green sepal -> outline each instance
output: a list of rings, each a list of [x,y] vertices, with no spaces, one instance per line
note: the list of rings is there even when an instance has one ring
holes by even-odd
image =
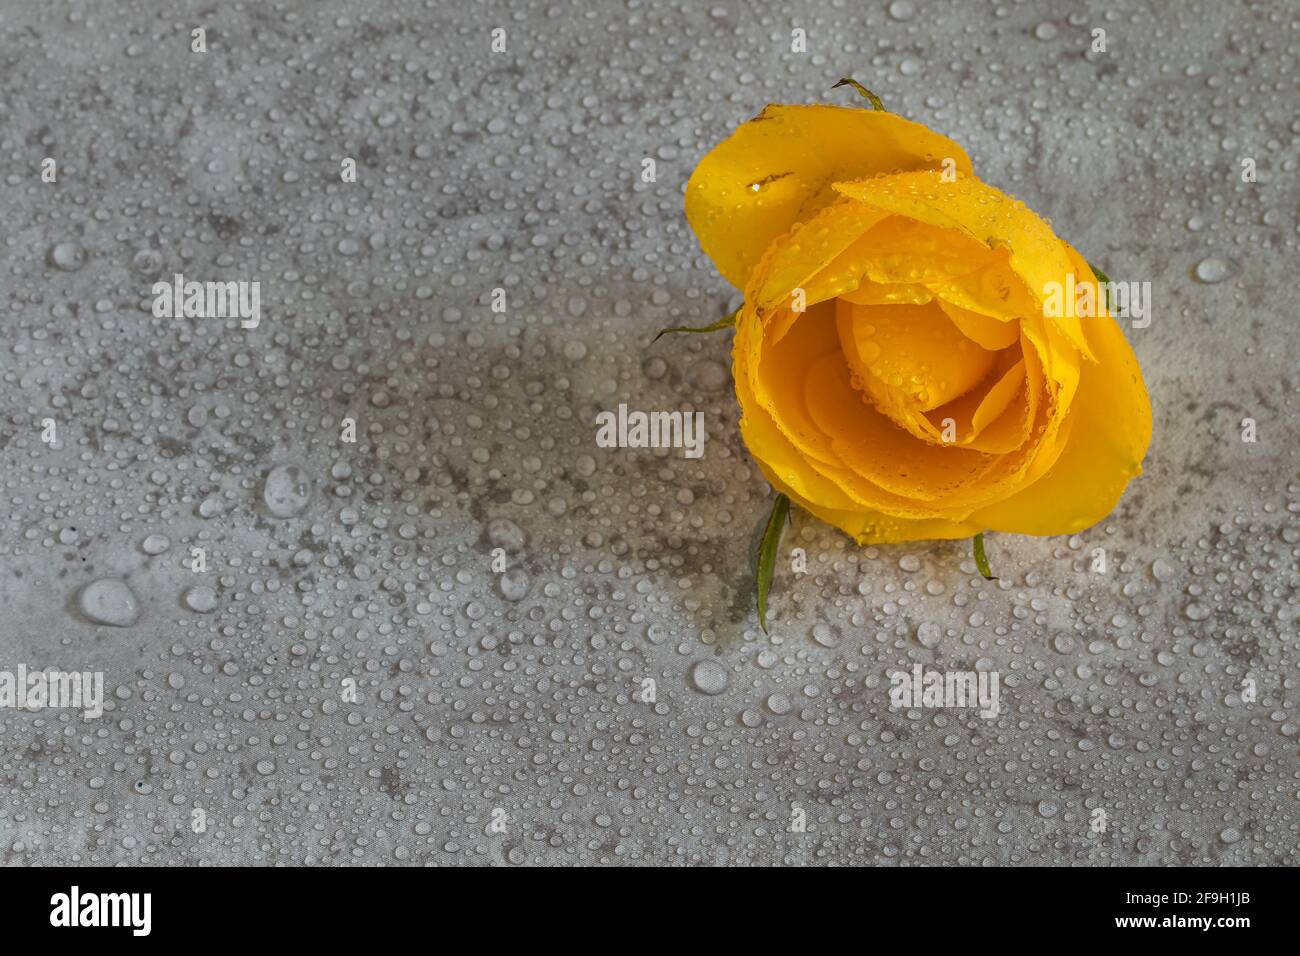
[[[1111,280],[1107,274],[1090,262],[1087,262],[1090,268],[1099,282],[1106,284],[1110,283]]]
[[[984,533],[980,532],[973,537],[973,548],[976,565],[979,572],[985,579],[991,581],[998,579],[991,574],[989,562],[985,551],[984,538]]]
[[[843,86],[849,86],[856,90],[863,98],[867,99],[875,110],[883,112],[887,112],[880,98],[874,93],[866,88],[859,82],[851,78],[846,77],[839,80],[831,89],[836,89]]]
[[[1092,274],[1097,277],[1097,285],[1102,285],[1106,286],[1106,311],[1110,312],[1110,316],[1115,314],[1115,304],[1110,297],[1110,276],[1102,271],[1090,262],[1087,267],[1092,270]]]
[[[1111,300],[1110,290],[1109,288],[1111,280],[1107,274],[1090,262],[1087,262],[1088,266],[1093,272],[1099,284],[1107,286],[1106,293],[1106,304],[1107,310],[1112,316],[1114,313],[1114,304]]]
[[[758,616],[762,630],[767,633],[766,618],[768,597],[774,572],[777,552],[784,524],[788,515],[790,502],[786,495],[778,493],[763,533],[759,548],[756,569],[756,588]]]
[[[652,341],[652,344],[665,334],[672,333],[708,333],[733,328],[739,315],[740,309],[712,324],[701,327],[680,326],[667,328],[660,330]]]

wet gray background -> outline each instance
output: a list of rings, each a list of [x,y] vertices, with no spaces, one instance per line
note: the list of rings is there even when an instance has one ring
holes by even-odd
[[[1297,862],[1297,370],[1296,3],[1270,3],[611,3],[1,2],[0,7],[0,272],[0,665],[104,670],[109,710],[96,722],[65,711],[0,712],[0,859],[7,863],[355,863],[1272,864]],[[1073,539],[990,538],[997,584],[982,581],[963,542],[862,549],[801,514],[785,539],[770,637],[755,626],[749,553],[770,496],[736,434],[727,335],[648,340],[660,326],[712,322],[738,301],[699,252],[681,211],[682,187],[699,156],[767,102],[854,101],[830,84],[846,73],[965,146],[983,178],[1023,198],[1112,277],[1154,283],[1154,322],[1130,333],[1156,408],[1148,468],[1106,522]],[[890,712],[886,671],[914,663],[1001,673],[1004,714],[990,722],[961,711]],[[708,418],[706,455],[596,448],[594,414],[623,402],[640,409],[702,408]],[[150,285],[177,271],[192,279],[261,281],[263,322],[153,318]],[[267,473],[287,462],[311,483],[310,501],[286,500]],[[209,53],[190,53],[190,29],[206,26]],[[1094,26],[1107,30],[1107,54],[1086,53]],[[511,552],[504,580],[489,567],[495,546]],[[506,28],[508,53],[488,53],[492,28]],[[807,550],[808,574],[790,573],[791,547]],[[358,160],[359,182],[339,182],[342,157]],[[508,290],[506,315],[487,308],[492,287]],[[208,552],[206,575],[186,568],[194,546]],[[657,682],[655,705],[633,699],[646,677]],[[343,417],[358,421],[357,444],[338,441]],[[807,30],[808,53],[790,53],[791,28]],[[1107,549],[1108,573],[1089,573],[1093,548]],[[40,442],[42,419],[57,420],[57,446]],[[1240,441],[1241,418],[1257,420],[1258,443]],[[642,158],[657,159],[658,182],[640,182]],[[38,177],[45,156],[58,160],[56,185]],[[1258,182],[1241,182],[1241,158],[1256,159]],[[806,811],[807,833],[790,832],[794,806]],[[106,605],[77,597],[97,579]],[[1109,818],[1104,835],[1088,829],[1094,808]]]

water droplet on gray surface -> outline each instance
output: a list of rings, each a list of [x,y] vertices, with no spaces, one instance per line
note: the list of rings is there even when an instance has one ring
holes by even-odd
[[[84,266],[86,259],[85,251],[79,243],[70,241],[56,243],[49,251],[49,261],[60,270],[67,272],[73,272],[79,270]]]
[[[509,601],[520,601],[528,595],[530,580],[526,571],[521,568],[511,568],[499,575],[499,586],[502,597]]]
[[[309,505],[312,494],[312,482],[303,468],[296,464],[286,463],[275,466],[268,473],[264,483],[263,496],[266,507],[270,514],[278,518],[291,518],[301,514]]]
[[[1174,569],[1168,562],[1161,558],[1156,558],[1151,565],[1151,572],[1154,579],[1160,582],[1165,582],[1171,579],[1174,574]]]
[[[890,17],[898,22],[911,20],[914,16],[916,11],[915,4],[910,0],[892,0],[887,9]]]
[[[150,249],[142,249],[135,254],[132,260],[132,268],[141,275],[151,277],[158,274],[163,266],[163,256],[158,250]]]
[[[117,627],[128,627],[136,623],[139,615],[139,607],[136,597],[125,583],[117,579],[103,578],[90,583],[78,593],[77,602],[78,610],[89,619],[97,623]]]
[[[690,381],[694,388],[707,391],[715,391],[721,389],[729,383],[729,372],[727,367],[720,362],[710,359],[702,359],[694,364],[690,371]]]
[[[491,547],[503,549],[507,554],[517,554],[523,550],[526,539],[524,531],[514,522],[503,518],[498,518],[488,522],[486,532]]]
[[[919,643],[928,648],[936,647],[942,641],[942,628],[934,622],[926,621],[918,625],[916,632],[916,636]]]
[[[727,670],[714,659],[704,659],[694,663],[690,670],[690,682],[695,689],[707,695],[716,695],[722,693],[727,687],[729,683],[729,676]]]
[[[766,705],[773,714],[780,715],[788,714],[792,710],[793,706],[789,697],[781,693],[772,693],[766,699]]]
[[[213,494],[204,498],[198,507],[197,512],[199,516],[205,519],[210,519],[219,516],[225,512],[225,504],[219,494]]]
[[[1231,266],[1226,260],[1216,257],[1209,257],[1199,261],[1195,267],[1194,273],[1197,279],[1204,283],[1211,284],[1221,282],[1231,275]]]
[[[839,644],[840,638],[839,634],[835,628],[823,622],[817,622],[812,628],[810,634],[812,640],[824,647],[833,648]]]
[[[203,614],[211,613],[217,606],[217,592],[210,586],[195,586],[187,590],[184,595],[184,603],[190,610]]]

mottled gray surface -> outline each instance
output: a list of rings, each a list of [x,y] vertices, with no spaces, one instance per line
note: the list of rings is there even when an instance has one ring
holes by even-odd
[[[679,3],[0,2],[3,317],[0,321],[0,665],[103,670],[108,689],[105,715],[0,710],[0,859],[7,863],[1023,863],[1297,863],[1297,306],[1297,4],[1278,3]],[[1073,539],[990,538],[997,584],[979,578],[964,542],[861,549],[802,514],[784,544],[807,549],[808,574],[779,565],[771,636],[756,628],[749,554],[770,495],[737,435],[726,335],[648,340],[663,325],[712,321],[736,302],[697,247],[681,211],[684,181],[705,150],[768,102],[853,101],[829,85],[845,73],[965,145],[983,178],[1021,197],[1112,276],[1154,282],[1154,322],[1129,333],[1152,393],[1156,429],[1146,468],[1110,519]],[[1004,713],[990,722],[964,711],[890,711],[886,671],[912,665],[1000,672]],[[639,409],[701,407],[709,425],[705,457],[595,447],[593,417],[623,401]],[[262,324],[152,316],[151,283],[179,271],[196,280],[260,280]],[[116,607],[122,627],[93,623],[77,608],[80,589],[99,578],[125,583],[138,607]],[[263,493],[269,471],[294,463],[312,487],[304,508],[293,481]],[[504,581],[490,567],[495,546],[512,551]],[[1108,53],[1086,53],[1094,26],[1107,30]],[[210,52],[190,52],[190,29],[202,25]],[[492,28],[507,29],[507,53],[489,53]],[[209,571],[189,571],[190,548],[206,549]],[[657,681],[657,703],[634,699],[646,677]],[[790,53],[793,27],[807,30],[808,53]],[[340,182],[342,158],[358,160],[358,182]],[[57,159],[58,183],[41,182],[42,158]],[[641,183],[642,158],[657,159],[658,182]],[[1095,547],[1107,549],[1107,573],[1089,572]],[[494,287],[507,289],[507,313],[489,310]],[[344,417],[358,422],[356,444],[339,441]],[[1241,182],[1242,158],[1256,159],[1258,182]],[[1241,441],[1242,418],[1257,420],[1258,442]],[[794,806],[807,813],[807,833],[790,832]],[[41,442],[44,419],[56,420],[58,443]]]

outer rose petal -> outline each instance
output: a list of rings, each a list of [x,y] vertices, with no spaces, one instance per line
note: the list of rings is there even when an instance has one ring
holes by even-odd
[[[751,385],[757,374],[758,341],[761,337],[761,327],[756,320],[742,316],[733,346],[733,378],[742,415],[740,426],[742,437],[752,456],[758,461],[770,483],[801,502],[816,499],[832,507],[852,509],[858,504],[814,465],[816,460],[796,447],[757,400]]]
[[[1130,479],[1141,473],[1141,464],[1152,435],[1152,412],[1139,366],[1119,324],[1108,315],[1084,319],[1084,327],[1097,362],[1083,363],[1077,390],[1071,404],[1068,437],[1057,461],[1043,477],[1004,501],[977,511],[970,518],[987,529],[1041,536],[1074,533],[1096,524],[1112,511]],[[1084,261],[1067,246],[1076,275],[1094,282],[1096,278]]]
[[[959,176],[973,175],[970,160],[958,143],[890,112],[822,105],[773,105],[745,124],[702,159],[686,186],[685,213],[702,247],[723,276],[737,288],[743,290],[755,266],[772,241],[837,198],[830,184],[908,170],[941,168],[945,158],[952,159]]]
[[[801,507],[820,519],[850,535],[860,545],[886,544],[909,541],[966,538],[985,530],[979,525],[940,519],[913,519],[894,517],[868,511],[850,511],[828,508],[803,499],[784,484],[760,460],[760,466],[772,486],[784,493]]]

